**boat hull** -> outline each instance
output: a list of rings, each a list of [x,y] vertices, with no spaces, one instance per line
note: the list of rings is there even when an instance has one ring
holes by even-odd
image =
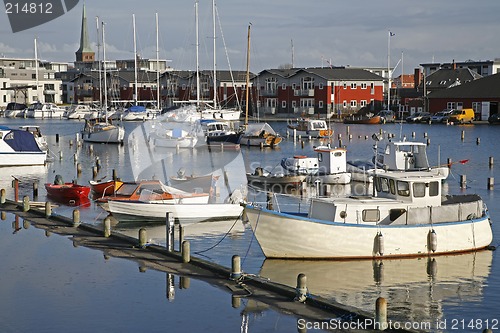
[[[413,257],[475,251],[489,246],[492,240],[492,233],[489,219],[486,215],[476,219],[458,222],[440,223],[420,225],[368,225],[326,221],[310,219],[305,216],[301,216],[277,212],[253,206],[247,204],[245,211],[252,228],[266,258],[325,259],[353,259],[374,258]],[[428,238],[432,229],[437,236],[437,244],[436,251],[431,251]],[[379,233],[382,234],[383,254],[379,253]]]
[[[45,187],[48,196],[58,202],[65,204],[73,205],[82,202],[89,202],[88,196],[90,192],[90,187],[71,183],[66,183],[62,185],[47,183]]]
[[[44,165],[46,160],[46,152],[0,152],[0,167],[19,166],[42,165]]]
[[[111,213],[118,221],[123,222],[145,221],[152,222],[160,222],[165,221],[167,212],[173,214],[173,218],[179,223],[184,225],[193,223],[227,219],[239,217],[243,211],[243,207],[238,204],[218,204],[196,203],[184,203],[180,204],[172,203],[127,202],[110,200],[108,206]]]
[[[82,131],[82,136],[83,140],[87,142],[98,143],[122,143],[125,135],[125,131],[123,127],[114,125],[110,125],[104,129],[92,132],[88,131]]]

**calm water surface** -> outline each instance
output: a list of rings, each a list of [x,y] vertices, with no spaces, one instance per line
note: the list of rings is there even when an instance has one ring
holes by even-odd
[[[136,263],[114,258],[104,259],[102,252],[73,246],[71,240],[57,235],[48,235],[7,213],[6,220],[0,222],[0,248],[4,255],[2,260],[0,326],[2,332],[53,332],[70,330],[74,332],[130,332],[140,330],[186,332],[216,331],[292,332],[297,330],[295,318],[267,309],[257,308],[244,301],[239,309],[231,308],[231,294],[201,281],[192,280],[189,289],[178,289],[178,277],[174,277],[176,288],[174,299],[167,299],[168,275],[151,270],[141,273]],[[431,323],[434,332],[482,332],[486,325],[500,320],[496,306],[500,291],[498,251],[444,257],[401,260],[326,262],[266,260],[249,228],[240,221],[225,221],[216,223],[186,226],[186,238],[190,239],[192,251],[204,258],[230,267],[232,254],[241,255],[244,272],[268,276],[271,280],[295,286],[297,273],[306,273],[310,292],[370,311],[377,297],[382,296],[388,299],[390,318],[401,321]],[[430,141],[428,155],[431,165],[444,164],[449,157],[452,161],[469,160],[464,164],[456,163],[444,188],[449,194],[478,193],[488,206],[493,221],[494,245],[498,245],[500,233],[500,208],[498,204],[498,186],[493,190],[486,190],[488,176],[499,180],[498,164],[500,160],[498,144],[500,127],[484,125],[468,126],[451,126],[412,124],[389,124],[381,126],[332,124],[335,131],[331,146],[338,145],[338,133],[348,150],[348,159],[368,158],[372,156],[372,134],[381,128],[386,132],[425,142],[424,133]],[[149,154],[145,145],[93,145],[93,153],[88,144],[70,146],[69,142],[83,126],[82,122],[61,120],[38,121],[47,137],[54,160],[45,167],[0,169],[0,187],[6,189],[9,197],[14,197],[11,186],[12,174],[21,180],[20,195],[32,195],[32,181],[40,181],[38,201],[46,201],[42,183],[52,182],[56,174],[60,174],[68,181],[76,179],[83,184],[92,178],[91,170],[97,156],[102,167],[97,178],[110,177],[114,169],[122,179],[129,180],[136,174],[141,152]],[[313,155],[312,147],[326,142],[304,140],[304,148],[290,136],[275,150],[242,147],[241,154],[226,152],[209,161],[212,166],[220,164],[228,180],[219,182],[221,198],[245,182],[243,168],[248,172],[259,166],[271,169],[279,164],[281,158],[296,155]],[[163,172],[173,176],[180,166],[188,173],[202,173],[201,154],[182,152],[177,156],[171,152],[155,151],[155,155],[165,159],[160,170],[152,168],[141,168],[141,176],[152,175],[158,177]],[[106,214],[92,202],[90,207],[81,208],[82,219],[87,223],[100,224]],[[150,243],[165,244],[165,228],[161,226],[147,226]],[[14,127],[33,123],[32,119],[0,119],[0,123]],[[142,123],[126,123],[127,132],[140,136]],[[138,232],[139,226],[117,226],[120,232],[135,236]],[[357,192],[360,188],[336,186],[333,195]],[[61,207],[54,209],[55,213],[70,216],[74,207]],[[274,128],[286,137],[286,123],[272,123]],[[460,189],[459,179],[462,174],[467,175],[467,189]],[[249,196],[251,200],[264,200],[265,196],[250,191]],[[76,174],[75,156],[84,169],[80,175]],[[487,165],[490,155],[498,162],[491,170]],[[461,141],[461,131],[465,131],[465,140]],[[54,139],[57,133],[60,137],[59,143]],[[243,315],[245,307],[251,314]]]

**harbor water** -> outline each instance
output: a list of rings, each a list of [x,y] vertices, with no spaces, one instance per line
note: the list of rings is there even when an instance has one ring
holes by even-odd
[[[34,227],[12,214],[6,214],[0,224],[0,248],[3,254],[0,282],[0,331],[5,332],[134,332],[138,330],[153,332],[297,332],[297,318],[244,298],[239,308],[231,307],[231,293],[204,281],[192,279],[189,288],[181,288],[180,277],[151,270],[144,271],[138,263],[73,244],[71,238],[59,236]],[[257,166],[276,171],[282,158],[297,155],[314,156],[313,147],[323,144],[346,146],[348,160],[373,157],[373,132],[429,143],[427,153],[431,165],[451,164],[451,172],[443,188],[449,194],[479,194],[489,208],[494,236],[493,245],[498,247],[500,236],[500,206],[498,202],[500,184],[488,189],[487,185],[490,178],[500,183],[500,150],[497,144],[500,127],[483,124],[458,126],[415,124],[351,125],[332,123],[334,134],[331,140],[300,138],[287,133],[286,122],[269,122],[285,139],[276,149],[243,146],[239,149],[209,152],[193,149],[167,150],[149,149],[144,133],[147,124],[140,122],[125,122],[127,137],[124,145],[78,143],[76,133],[83,129],[83,122],[64,120],[36,120],[49,144],[51,160],[46,166],[0,168],[0,187],[5,189],[10,200],[14,197],[13,176],[19,180],[20,197],[27,195],[35,201],[47,201],[43,183],[53,182],[56,175],[62,175],[64,180],[87,184],[93,178],[92,167],[100,165],[95,179],[110,178],[114,172],[123,180],[155,178],[166,180],[181,168],[189,175],[201,175],[213,169],[219,177],[217,184],[218,200],[223,200],[234,190],[246,190],[245,172],[253,172]],[[389,318],[434,332],[482,332],[485,328],[500,329],[500,316],[496,307],[500,293],[500,261],[497,251],[484,250],[476,253],[415,259],[343,261],[266,260],[248,225],[239,220],[199,223],[185,226],[185,239],[190,240],[192,255],[229,267],[233,254],[242,257],[242,271],[295,287],[298,273],[306,274],[310,293],[373,313],[377,297],[387,298]],[[161,225],[113,223],[114,230],[137,238],[139,228],[146,227],[149,243],[165,245],[165,226]],[[100,226],[107,213],[91,200],[79,208],[83,222]],[[308,197],[317,195],[318,191],[313,185],[300,191],[286,190],[285,204],[306,203]],[[332,186],[327,193],[332,196],[360,194],[369,190],[361,182],[343,186]],[[35,123],[33,119],[0,119],[0,124],[14,128]],[[249,188],[247,199],[265,204],[266,194]],[[54,213],[70,217],[75,207],[60,205],[52,209]],[[38,196],[33,199],[33,183],[38,183]],[[467,182],[462,187],[459,178],[465,174]]]

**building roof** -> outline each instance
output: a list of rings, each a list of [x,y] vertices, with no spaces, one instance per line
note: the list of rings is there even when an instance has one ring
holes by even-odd
[[[473,81],[482,77],[482,76],[473,71],[468,68],[459,68],[455,69],[440,69],[427,76],[425,79],[426,88],[431,89],[442,89],[451,87],[465,83]]]
[[[76,53],[93,53],[95,52],[91,49],[88,34],[87,23],[87,19],[85,5],[83,5],[82,18],[81,35],[80,42],[80,46]]]
[[[500,73],[482,77],[481,78],[468,83],[464,83],[460,85],[434,92],[427,97],[431,99],[436,98],[479,98],[483,99],[494,98],[500,98],[500,91],[498,88],[500,85]]]
[[[280,76],[284,78],[289,78],[301,72],[304,72],[319,76],[327,80],[333,81],[334,80],[359,80],[382,81],[383,79],[381,76],[360,68],[331,67],[315,67],[311,68],[303,68],[281,69],[271,69],[265,70],[259,73],[259,76],[266,72],[271,74]]]

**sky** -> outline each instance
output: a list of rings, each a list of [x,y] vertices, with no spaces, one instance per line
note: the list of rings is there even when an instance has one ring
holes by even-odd
[[[250,70],[254,73],[291,64],[297,67],[345,66],[360,67],[387,67],[389,61],[395,76],[402,73],[411,74],[420,64],[438,62],[493,60],[500,57],[500,45],[498,41],[500,4],[499,0],[482,0],[475,2],[468,0],[423,0],[419,1],[401,0],[357,0],[347,1],[325,0],[304,1],[294,0],[216,0],[217,23],[216,38],[217,69],[245,70],[247,58],[247,28],[251,24]],[[106,59],[134,59],[132,14],[136,16],[137,51],[144,58],[156,59],[156,41],[155,12],[159,17],[159,58],[170,60],[169,65],[175,69],[196,70],[195,0],[145,0],[141,1],[121,0],[85,0],[89,35],[94,51],[97,51],[96,16],[105,23]],[[0,15],[0,56],[34,58],[34,39],[37,38],[38,58],[50,61],[73,63],[79,44],[82,9],[85,1],[81,0],[76,7],[59,18],[22,32],[13,33],[4,10]],[[201,69],[212,69],[213,45],[212,11],[211,0],[199,0],[199,61]]]

